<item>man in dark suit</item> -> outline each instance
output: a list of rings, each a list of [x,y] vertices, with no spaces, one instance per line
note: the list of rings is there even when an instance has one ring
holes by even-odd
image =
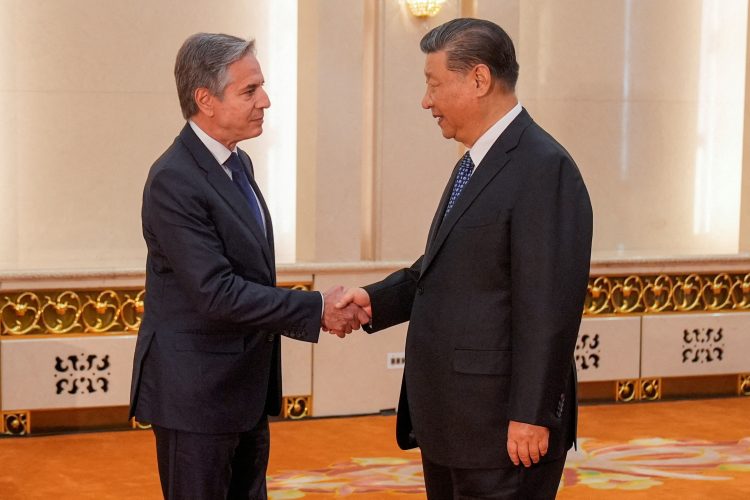
[[[226,35],[200,33],[187,38],[176,58],[175,75],[181,108],[187,123],[174,142],[151,167],[143,193],[142,226],[148,249],[146,280],[146,308],[135,351],[130,414],[142,422],[151,423],[155,434],[160,478],[165,499],[266,499],[265,476],[269,450],[268,414],[279,415],[281,398],[280,334],[302,341],[317,342],[321,327],[347,333],[369,318],[357,307],[342,312],[333,305],[344,289],[335,288],[325,294],[276,288],[272,219],[253,175],[253,167],[248,155],[236,147],[237,142],[261,135],[265,108],[270,106],[261,69],[254,53],[254,42]]]
[[[421,41],[428,87],[421,105],[432,112],[445,138],[455,139],[470,149],[456,166],[447,185],[430,228],[425,254],[409,268],[398,271],[378,283],[348,291],[339,306],[354,302],[368,309],[373,322],[364,328],[371,333],[410,320],[406,342],[406,363],[398,414],[397,439],[401,448],[421,447],[428,499],[501,498],[508,499],[555,498],[566,455],[576,436],[576,383],[573,356],[587,286],[592,234],[592,212],[586,188],[577,167],[566,150],[532,120],[513,93],[519,72],[512,41],[502,29],[491,22],[473,19],[455,19],[428,32]]]

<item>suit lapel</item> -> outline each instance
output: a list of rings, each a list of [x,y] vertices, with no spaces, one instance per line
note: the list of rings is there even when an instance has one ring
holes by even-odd
[[[454,167],[454,172],[443,194],[431,228],[421,272],[423,274],[432,262],[456,223],[493,178],[501,171],[510,160],[508,153],[517,146],[522,133],[532,121],[525,108],[498,138],[475,170],[469,181],[465,186],[448,215],[443,217],[459,166]]]
[[[429,253],[430,248],[437,234],[442,222],[442,217],[449,201],[452,188],[459,171],[461,160],[459,159],[455,166],[448,183],[445,188],[440,200],[438,207],[433,219],[430,229],[425,250],[425,256]]]
[[[180,134],[180,138],[196,160],[198,164],[206,173],[207,180],[211,185],[236,213],[250,231],[261,246],[266,262],[273,273],[275,266],[271,248],[262,229],[254,219],[248,206],[248,202],[210,152],[191,129],[187,123]],[[269,227],[270,227],[270,217],[257,185],[251,181],[260,201]],[[247,169],[247,165],[243,160],[243,164]]]

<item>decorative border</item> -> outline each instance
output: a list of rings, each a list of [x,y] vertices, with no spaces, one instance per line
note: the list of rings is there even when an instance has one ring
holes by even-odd
[[[23,436],[31,433],[31,413],[28,411],[13,410],[0,412],[0,433],[5,435],[18,436]]]
[[[750,273],[717,273],[715,274],[682,274],[634,275],[614,277],[602,276],[594,276],[590,278],[584,306],[584,315],[661,313],[668,312],[714,311],[735,311],[750,310]]]
[[[89,333],[118,333],[138,331],[143,317],[145,290],[141,288],[132,289],[125,288],[88,291],[82,290],[32,291],[11,292],[0,294],[0,336],[19,336],[39,334],[59,335]],[[300,290],[312,290],[312,283],[284,283],[278,287]]]

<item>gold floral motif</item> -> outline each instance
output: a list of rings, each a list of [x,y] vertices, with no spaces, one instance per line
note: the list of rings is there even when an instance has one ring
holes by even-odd
[[[606,277],[598,277],[590,281],[584,306],[585,313],[593,315],[605,312],[608,308],[612,291],[612,282]]]
[[[648,283],[644,290],[643,299],[643,307],[646,312],[661,312],[668,308],[671,304],[674,288],[673,283],[670,277],[666,275],[660,275],[652,280],[647,280]]]
[[[739,309],[750,309],[750,273],[747,273],[741,281],[738,279],[734,281],[730,290],[731,300],[734,308]]]
[[[82,328],[79,320],[81,313],[81,301],[79,295],[71,291],[64,291],[53,298],[46,296],[47,302],[42,309],[41,320],[42,324],[47,331],[54,333],[67,333],[77,328]]]
[[[311,404],[312,396],[285,396],[283,399],[283,411],[282,416],[285,418],[295,420],[311,416]]]
[[[112,330],[120,326],[118,319],[120,315],[121,307],[121,301],[116,292],[109,290],[105,290],[97,295],[95,298],[91,297],[83,306],[81,310],[81,317],[84,324],[86,332],[90,332],[101,333]]]
[[[41,303],[39,297],[35,294],[31,292],[24,292],[14,298],[8,297],[4,297],[5,303],[0,309],[0,325],[3,334],[18,335],[23,335],[43,330],[38,324],[41,316]]]
[[[129,294],[125,294],[126,299],[121,306],[119,317],[126,329],[130,331],[137,331],[140,326],[144,310],[145,290],[141,290],[135,297],[131,297]]]
[[[641,278],[637,276],[629,276],[620,283],[618,283],[612,288],[611,299],[612,305],[616,313],[630,313],[636,310],[640,306],[643,294],[644,287]]]
[[[666,312],[750,310],[750,273],[744,274],[719,273],[711,275],[690,274],[686,275],[634,275],[618,277],[595,276],[590,278],[584,306],[584,315],[658,313]]]

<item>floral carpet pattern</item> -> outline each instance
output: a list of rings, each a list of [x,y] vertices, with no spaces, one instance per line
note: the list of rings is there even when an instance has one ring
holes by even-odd
[[[750,472],[750,437],[734,442],[718,442],[654,438],[633,440],[626,443],[609,443],[588,439],[580,439],[578,450],[569,452],[560,488],[583,485],[596,490],[638,490],[657,489],[665,478],[692,481],[728,481],[733,479],[727,472]],[[372,458],[355,458],[323,468],[305,471],[284,471],[268,477],[269,497],[273,500],[302,499],[308,494],[329,494],[343,497],[361,493],[391,493],[423,495],[424,491],[420,457],[416,454],[414,459],[380,457]]]

